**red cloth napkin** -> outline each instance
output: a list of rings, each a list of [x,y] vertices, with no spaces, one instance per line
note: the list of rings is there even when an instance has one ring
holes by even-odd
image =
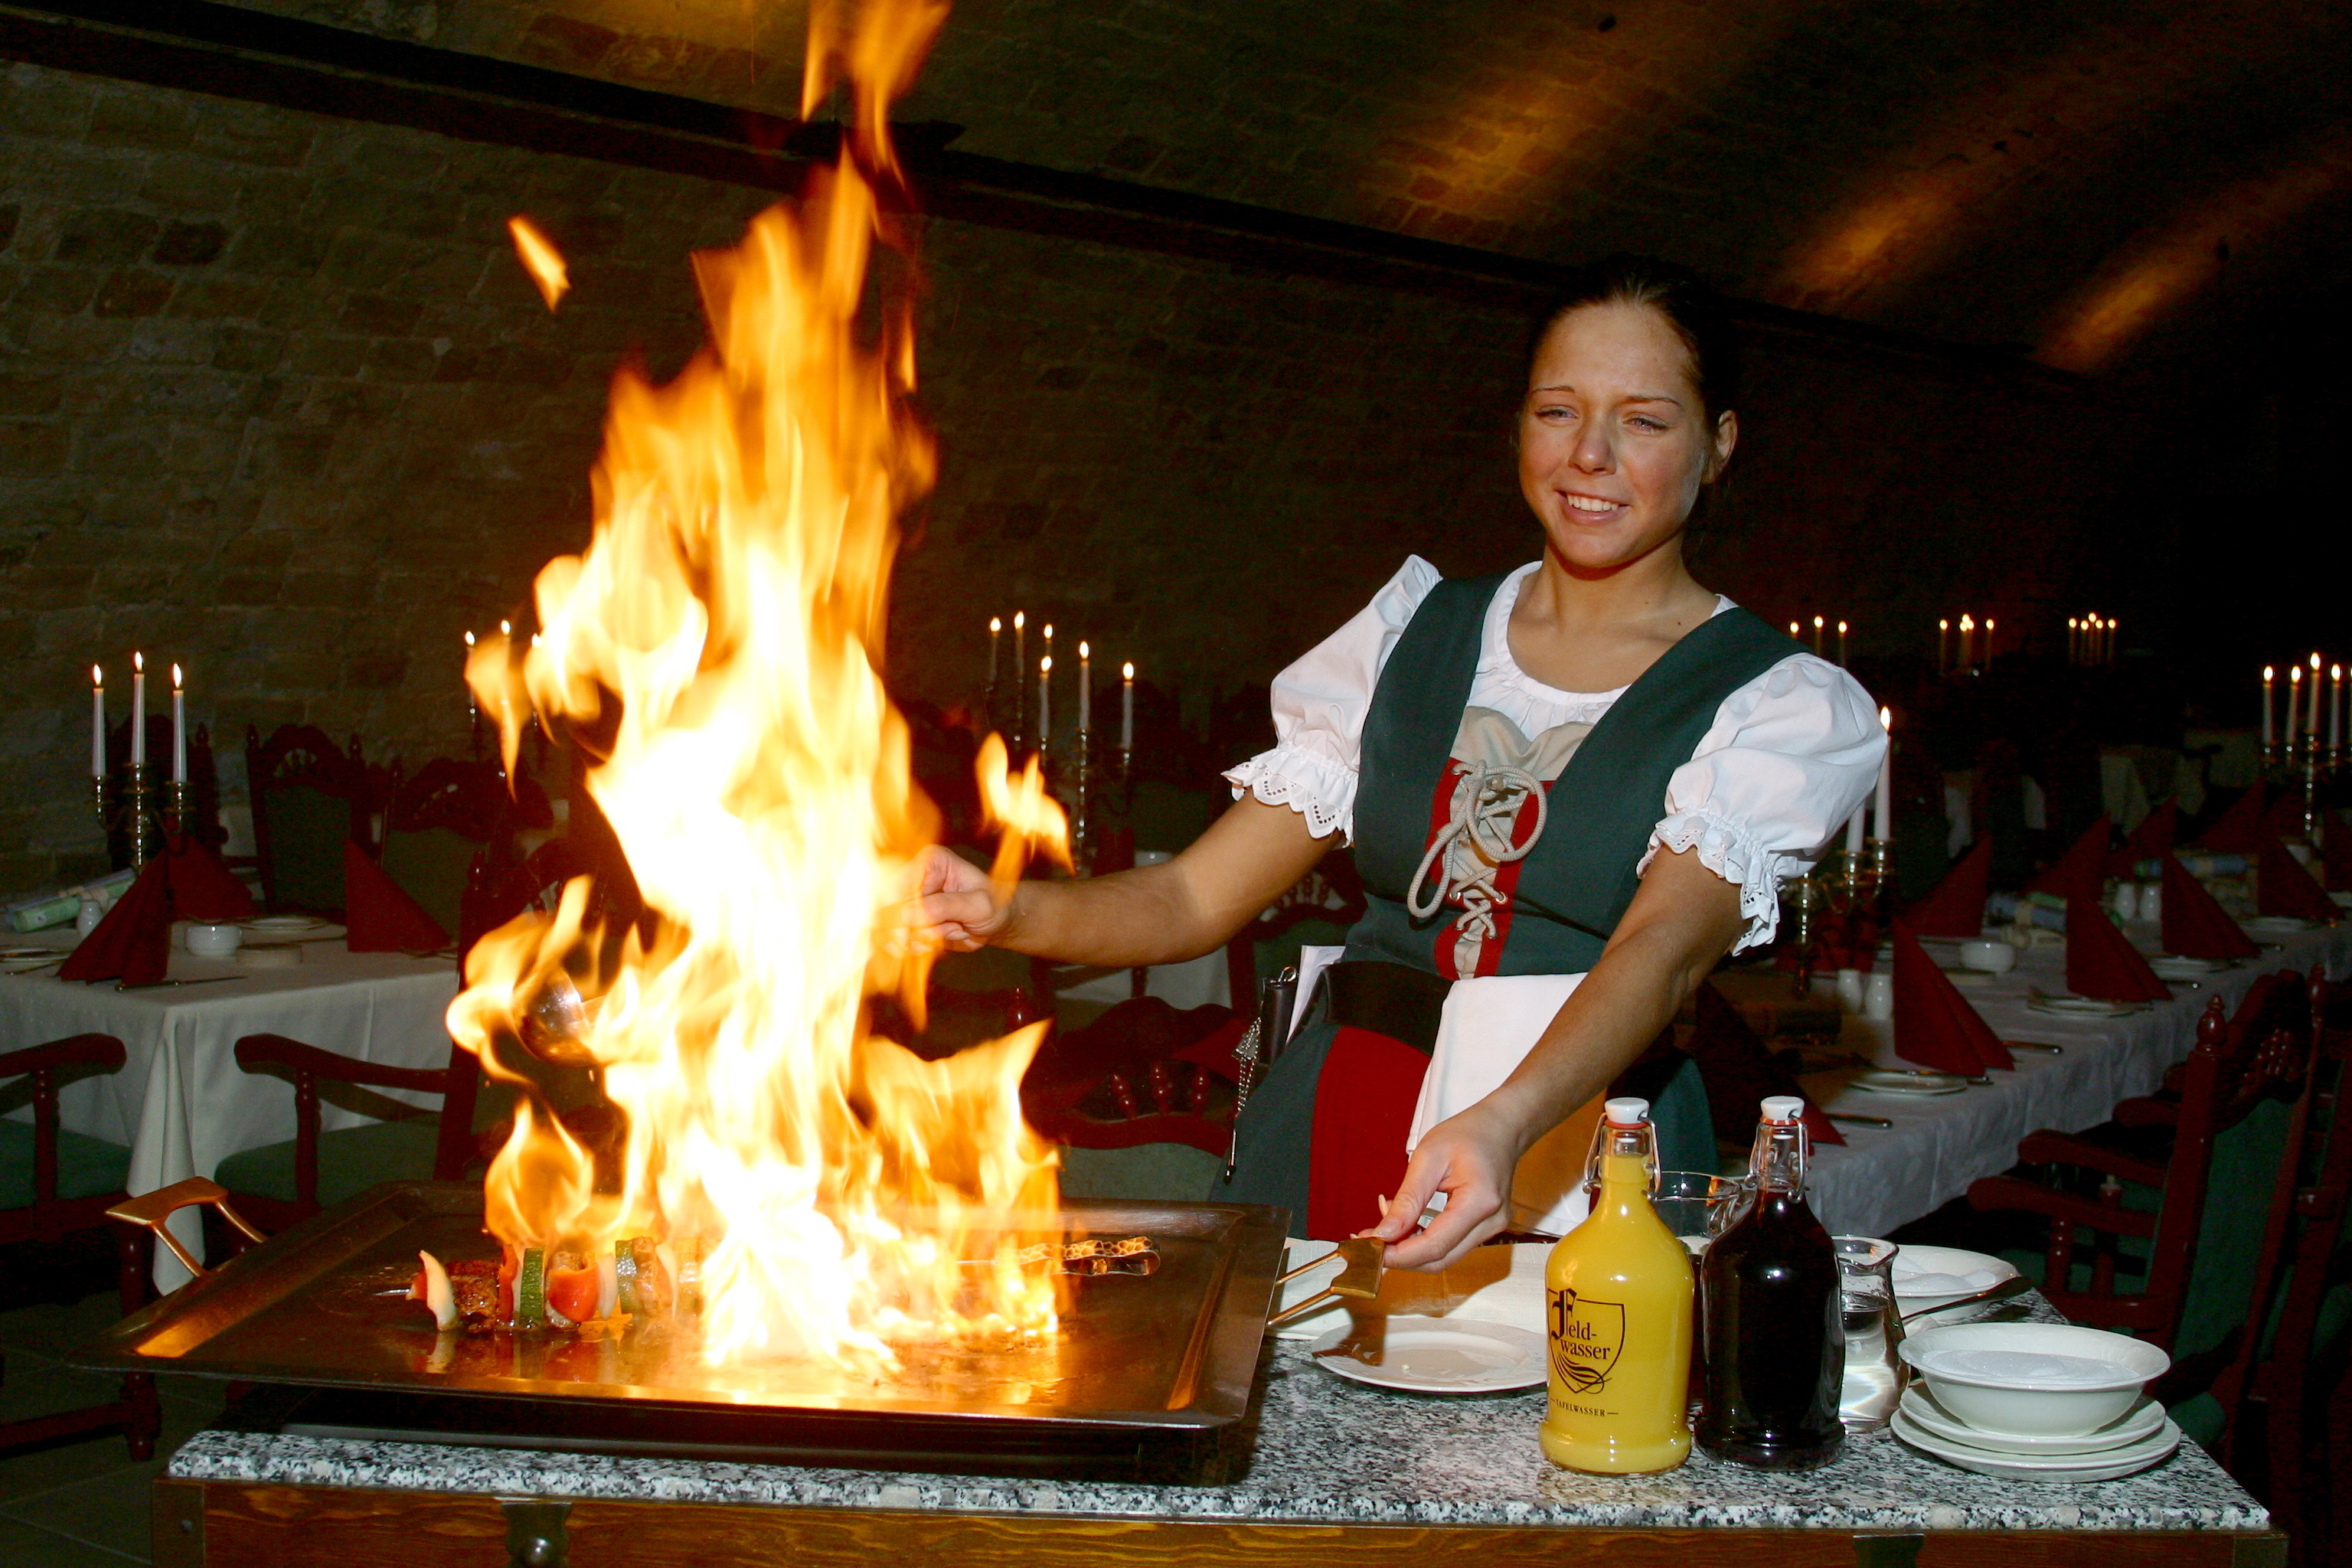
[[[2352,889],[2352,832],[2340,830],[2340,824],[2338,830],[2326,832],[2324,845],[2324,864],[2326,887],[2331,891]]]
[[[2067,986],[2074,994],[2103,1000],[2126,1002],[2168,1000],[2171,993],[2100,907],[2095,896],[2069,895],[2066,913]]]
[[[1790,1061],[1769,1051],[1733,1005],[1711,985],[1701,985],[1696,998],[1697,1022],[1688,1050],[1699,1068],[1718,1141],[1736,1142],[1754,1136],[1758,1103],[1765,1098],[1780,1095],[1804,1096]],[[1816,1143],[1843,1143],[1843,1135],[1823,1112],[1807,1098],[1801,1118]]]
[[[1991,855],[1990,839],[1982,837],[1952,867],[1931,892],[1907,913],[1905,922],[1918,935],[1972,939],[1981,934]]]
[[[2272,832],[2283,838],[2300,837],[2303,824],[2303,802],[2300,790],[2289,789],[2270,802],[2263,819]]]
[[[2072,899],[2079,893],[2096,902],[2101,893],[2112,828],[2111,819],[2103,816],[2084,831],[2064,855],[2027,884],[2027,890],[2046,892]]]
[[[2178,858],[2168,853],[2164,856],[2161,903],[2162,944],[2168,952],[2199,959],[2239,959],[2255,956],[2260,949]]]
[[[434,951],[450,945],[450,935],[352,841],[344,841],[346,943],[353,952]]]
[[[2122,847],[2107,858],[2105,874],[2126,879],[2136,875],[2135,868],[2140,861],[2161,858],[2173,849],[2178,829],[2179,811],[2176,800],[2168,796],[2130,834]]]
[[[251,919],[258,912],[249,893],[208,846],[188,835],[166,835],[164,860],[170,900],[175,918],[202,922],[226,922]]]
[[[172,915],[168,882],[168,859],[154,859],[63,963],[58,975],[62,980],[91,982],[116,978],[128,984],[149,984],[165,979],[170,956]]]
[[[2312,874],[2295,858],[2275,834],[2268,835],[2259,851],[2257,900],[2259,913],[2267,916],[2286,916],[2330,923],[2343,914]]]
[[[1894,935],[1895,1049],[1899,1057],[1931,1069],[1975,1077],[1995,1068],[2013,1068],[2015,1060],[1992,1030],[1922,947],[1907,922],[1897,922]]]
[[[2258,779],[2201,836],[2194,847],[2213,853],[2253,853],[2259,850],[2264,826],[2264,788]]]

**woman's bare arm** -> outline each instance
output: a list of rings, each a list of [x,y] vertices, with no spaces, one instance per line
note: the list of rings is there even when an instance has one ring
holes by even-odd
[[[908,918],[919,933],[960,952],[991,944],[1063,962],[1123,968],[1197,958],[1223,944],[1315,865],[1339,837],[1313,838],[1300,813],[1245,796],[1224,814],[1196,843],[1167,864],[1093,879],[1061,881],[1023,880],[1000,900],[984,872],[941,848],[928,851]]]
[[[1519,1159],[1535,1141],[1600,1093],[1654,1040],[1742,931],[1738,889],[1702,865],[1695,852],[1660,852],[1644,875],[1641,888],[1593,968],[1509,1079],[1477,1104],[1432,1129],[1416,1148],[1402,1185],[1371,1233],[1388,1242],[1391,1266],[1429,1269],[1444,1268],[1506,1225],[1511,1180]],[[1423,1230],[1418,1223],[1431,1199],[1443,1191],[1447,1207]]]

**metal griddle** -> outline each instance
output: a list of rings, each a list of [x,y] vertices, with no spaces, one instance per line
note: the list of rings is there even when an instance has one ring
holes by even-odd
[[[167,1371],[310,1391],[278,1401],[270,1429],[315,1435],[887,1467],[1024,1469],[1184,1465],[1248,1411],[1285,1233],[1279,1210],[1244,1205],[1069,1202],[1055,1223],[1072,1238],[1150,1236],[1160,1260],[1156,1273],[1070,1279],[1058,1337],[1050,1344],[912,1352],[888,1381],[860,1380],[802,1363],[751,1369],[703,1366],[688,1331],[635,1324],[620,1340],[589,1343],[562,1333],[437,1334],[422,1306],[399,1300],[423,1248],[446,1260],[497,1255],[482,1226],[478,1185],[403,1182],[378,1186],[234,1258],[208,1281],[154,1302],[80,1349],[74,1363],[97,1370]]]

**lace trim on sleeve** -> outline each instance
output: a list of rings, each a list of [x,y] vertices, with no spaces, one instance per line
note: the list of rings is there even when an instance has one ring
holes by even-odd
[[[1328,763],[1296,747],[1277,746],[1223,773],[1237,800],[1247,793],[1266,805],[1288,806],[1304,816],[1311,837],[1319,840],[1336,832],[1351,836],[1353,777],[1337,777]]]
[[[1740,911],[1747,927],[1731,950],[1734,953],[1771,942],[1777,934],[1779,886],[1780,876],[1801,868],[1801,863],[1772,852],[1748,828],[1719,816],[1694,811],[1673,816],[1657,824],[1636,873],[1644,874],[1661,847],[1678,854],[1696,848],[1702,864],[1740,889]]]

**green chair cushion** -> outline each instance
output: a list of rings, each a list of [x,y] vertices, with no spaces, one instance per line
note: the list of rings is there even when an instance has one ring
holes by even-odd
[[[58,1197],[68,1199],[91,1197],[124,1190],[131,1154],[130,1149],[62,1129],[58,1133]],[[35,1129],[28,1123],[0,1118],[0,1209],[29,1208],[34,1199]]]
[[[412,832],[387,832],[382,857],[382,868],[404,892],[454,936],[460,929],[462,904],[468,869],[482,846],[446,827],[432,827]]]
[[[427,1116],[372,1123],[347,1130],[321,1133],[319,1151],[319,1202],[330,1206],[384,1181],[429,1179],[432,1175],[439,1130],[438,1117]],[[242,1152],[222,1161],[213,1178],[232,1193],[252,1193],[290,1203],[296,1199],[295,1166],[296,1142],[289,1141]]]
[[[1101,1150],[1066,1146],[1061,1148],[1061,1192],[1069,1198],[1128,1201],[1202,1201],[1223,1172],[1224,1161],[1190,1144],[1160,1142],[1122,1149]]]
[[[269,848],[275,898],[282,904],[310,910],[341,910],[345,904],[342,845],[351,836],[350,803],[303,784],[270,789],[265,807],[268,817]]]

